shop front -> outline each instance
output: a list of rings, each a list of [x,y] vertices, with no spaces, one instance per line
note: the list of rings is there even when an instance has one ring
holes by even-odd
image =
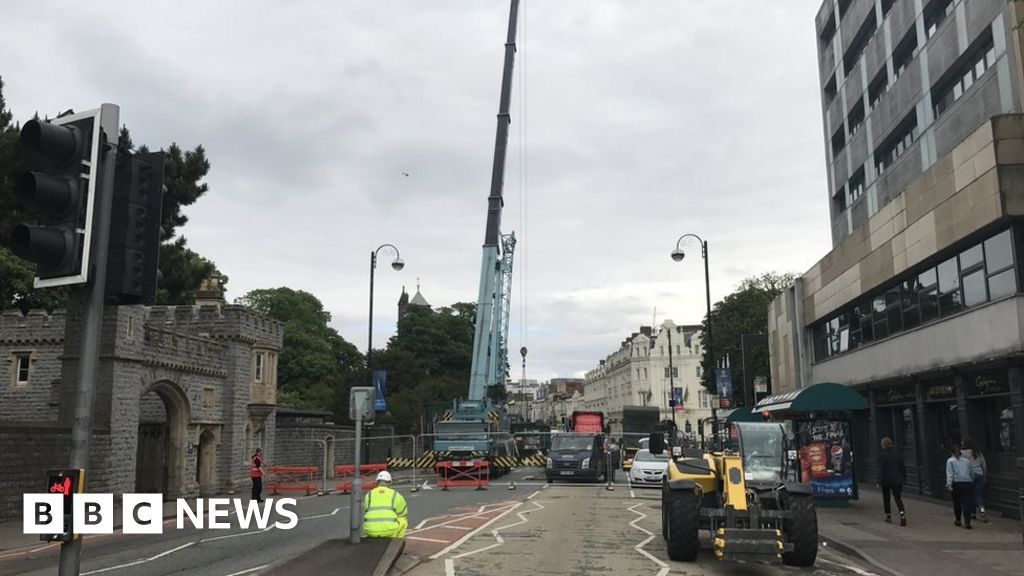
[[[903,457],[907,470],[907,491],[942,498],[946,498],[944,464],[949,454],[949,443],[971,440],[985,457],[988,473],[985,495],[990,508],[1015,514],[1018,507],[1018,484],[1016,461],[1021,455],[1024,415],[1020,381],[1021,367],[1004,363],[1000,365],[960,367],[909,377],[898,383],[889,382],[860,388],[868,402],[867,449],[861,451],[855,463],[864,482],[874,483],[876,479],[875,463],[881,438],[890,437]]]

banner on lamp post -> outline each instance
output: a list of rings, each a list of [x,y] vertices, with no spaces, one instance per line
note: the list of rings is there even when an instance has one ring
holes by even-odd
[[[376,412],[383,412],[387,410],[386,400],[385,396],[386,390],[386,379],[387,371],[384,369],[374,369],[372,372],[372,380],[374,391],[374,403],[373,407]]]
[[[683,411],[683,389],[679,387],[675,387],[672,394],[673,400],[673,405],[676,411]]]
[[[730,408],[732,403],[732,387],[731,372],[728,367],[720,367],[716,369],[716,379],[717,391],[719,399],[720,408]]]

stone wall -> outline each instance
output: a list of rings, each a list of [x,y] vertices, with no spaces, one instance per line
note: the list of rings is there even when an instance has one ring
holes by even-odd
[[[56,311],[50,314],[43,311],[32,311],[26,316],[16,311],[4,311],[0,317],[0,421],[57,422],[57,395],[61,379],[60,358],[62,354],[65,326],[65,315],[63,311]],[[21,354],[30,354],[30,364],[28,384],[17,384],[17,357]]]

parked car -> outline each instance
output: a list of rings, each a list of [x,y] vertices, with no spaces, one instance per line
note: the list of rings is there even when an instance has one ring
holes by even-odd
[[[640,449],[635,455],[632,468],[629,472],[629,479],[631,484],[638,485],[661,486],[663,477],[669,461],[669,457],[667,453],[663,453],[659,455],[651,454],[648,449]]]

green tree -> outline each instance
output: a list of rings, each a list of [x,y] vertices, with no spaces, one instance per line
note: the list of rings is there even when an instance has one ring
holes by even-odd
[[[770,302],[791,284],[797,276],[791,273],[768,272],[758,276],[745,279],[736,290],[714,305],[711,315],[712,327],[712,345],[715,358],[709,356],[707,342],[702,345],[702,383],[711,393],[716,393],[715,372],[716,361],[729,357],[735,398],[742,399],[742,383],[746,381],[747,375],[743,373],[741,361],[741,334],[766,334],[768,329],[767,313]],[[754,346],[750,363],[754,375],[769,376],[769,360],[767,347]],[[702,333],[707,334],[708,317],[704,317]]]
[[[192,204],[208,190],[208,185],[203,181],[211,167],[201,145],[192,150],[183,150],[176,144],[172,144],[165,156],[165,184],[167,188],[161,219],[163,245],[160,249],[160,264],[161,280],[157,296],[157,304],[192,304],[195,300],[195,293],[202,281],[215,274],[221,276],[221,286],[226,286],[227,276],[219,271],[214,263],[188,248],[185,237],[176,235],[187,220],[181,209]],[[21,127],[12,123],[13,113],[7,108],[3,93],[3,81],[0,77],[0,242],[0,308],[17,307],[24,311],[35,306],[50,309],[63,307],[66,302],[67,288],[52,288],[36,290],[33,286],[34,266],[15,257],[6,247],[6,242],[13,227],[19,222],[33,220],[32,215],[20,209],[13,196],[12,176],[28,167],[18,141]],[[119,146],[131,151],[134,147],[128,128],[121,128],[119,135]],[[148,151],[143,145],[139,151]]]
[[[417,432],[424,407],[433,403],[449,401],[467,396],[472,357],[475,303],[457,303],[449,307],[442,307],[435,310],[425,307],[410,306],[399,319],[396,333],[390,339],[386,350],[373,352],[372,368],[385,368],[388,372],[388,407],[393,417],[396,430],[401,433]]]
[[[296,407],[335,411],[338,417],[347,417],[348,397],[349,388],[365,376],[364,357],[355,346],[345,340],[329,324],[331,316],[315,296],[307,292],[282,288],[252,290],[236,302],[284,323],[283,345],[278,358],[278,402]]]

